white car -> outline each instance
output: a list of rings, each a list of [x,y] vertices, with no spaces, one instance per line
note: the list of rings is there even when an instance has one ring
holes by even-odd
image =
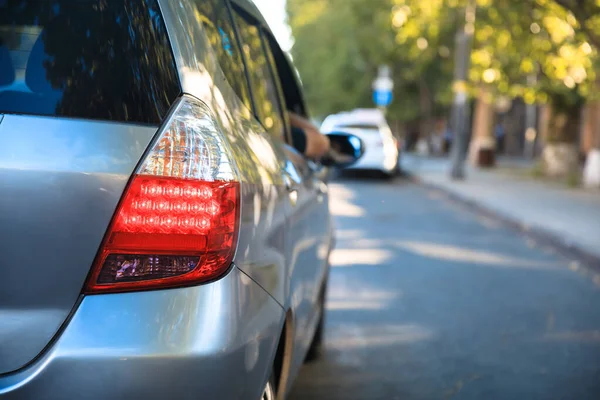
[[[357,109],[352,111],[329,115],[323,122],[321,126],[321,131],[326,134],[330,133],[339,132],[349,133],[357,136],[363,140],[365,149],[362,158],[347,169],[372,170],[381,171],[385,177],[391,177],[397,174],[399,170],[399,149],[398,142],[393,135],[389,126],[382,112],[377,109]]]

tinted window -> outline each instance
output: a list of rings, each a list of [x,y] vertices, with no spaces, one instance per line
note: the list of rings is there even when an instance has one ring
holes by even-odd
[[[279,77],[279,82],[281,82],[282,91],[284,98],[285,109],[306,117],[308,116],[299,84],[297,72],[292,66],[290,62],[279,46],[277,44],[276,40],[270,36],[265,35],[266,43],[269,43],[269,50],[271,50],[274,57],[275,64]]]
[[[271,46],[264,33],[263,34],[263,40],[266,56],[267,54],[267,61],[274,77],[273,81],[276,89],[274,95],[278,97],[281,110],[282,107],[285,112],[287,109],[282,84],[280,77],[281,75],[278,69],[273,52]],[[283,113],[286,126],[289,124],[286,112]]]
[[[242,17],[236,14],[236,21],[241,40],[249,75],[257,116],[260,121],[268,132],[278,137],[283,137],[284,131],[284,124],[280,107],[278,88],[271,72],[268,60],[258,27],[251,24]]]
[[[216,50],[220,65],[228,81],[240,98],[250,109],[251,105],[245,72],[245,68],[237,41],[234,33],[232,21],[226,4],[221,0],[196,0],[196,5],[198,9],[200,18],[213,48]]]
[[[130,0],[110,1],[84,0],[6,0],[0,2],[0,112],[36,114],[158,124],[180,92],[176,68],[163,21],[156,0]]]

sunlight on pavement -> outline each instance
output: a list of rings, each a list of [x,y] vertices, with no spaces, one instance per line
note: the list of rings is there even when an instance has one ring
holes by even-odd
[[[335,197],[330,199],[330,208],[332,215],[336,216],[349,217],[361,217],[367,215],[364,209],[351,203],[344,199],[336,198]]]
[[[560,269],[560,264],[555,262],[548,262],[536,261],[504,255],[488,251],[479,251],[460,247],[426,242],[406,241],[399,241],[394,244],[400,248],[414,253],[423,256],[445,260],[478,264],[509,268],[513,267],[518,268],[549,269]]]
[[[329,311],[350,310],[379,310],[387,308],[393,302],[402,296],[401,290],[391,291],[385,291],[374,287],[362,288],[346,285],[339,285],[332,287],[329,291],[326,306]]]
[[[379,249],[335,249],[330,256],[331,267],[344,267],[356,265],[379,265],[393,259],[393,254],[391,251]]]
[[[337,230],[335,235],[337,240],[351,239],[355,239],[365,236],[364,231],[356,229],[354,230],[341,229]]]
[[[331,185],[330,190],[331,194],[330,199],[330,206],[331,214],[335,216],[348,217],[361,217],[366,215],[365,209],[354,204],[351,201],[355,196],[353,191],[339,185]]]
[[[348,187],[331,194],[333,200],[339,191],[342,202],[362,207],[366,213],[363,218],[336,216],[337,233],[336,247],[331,256],[332,267],[326,302],[325,336],[322,358],[304,366],[289,400],[484,399],[493,393],[504,399],[525,399],[571,398],[596,400],[600,335],[597,307],[600,291],[600,274],[544,243],[525,242],[528,236],[505,225],[502,221],[427,195],[424,188],[411,185],[395,185],[396,197],[389,196],[390,184],[348,181]],[[583,383],[581,387],[567,387],[555,397],[547,395],[557,393],[556,379],[558,375],[571,382]]]
[[[336,326],[336,329],[330,331],[326,346],[328,349],[347,350],[366,348],[404,343],[412,343],[429,339],[434,336],[432,331],[418,324],[409,324],[398,325],[386,325],[372,326],[342,325]]]

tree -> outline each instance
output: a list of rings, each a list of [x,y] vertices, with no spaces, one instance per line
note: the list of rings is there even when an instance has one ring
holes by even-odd
[[[389,118],[408,121],[422,117],[429,120],[434,115],[444,111],[450,100],[451,62],[450,58],[452,42],[446,34],[454,29],[438,23],[439,17],[444,18],[443,7],[447,0],[439,0],[434,13],[422,13],[428,8],[416,0],[288,0],[287,6],[290,24],[295,41],[292,54],[303,81],[309,105],[316,114],[323,116],[330,113],[358,107],[373,107],[371,86],[379,65],[384,64],[392,68],[395,85],[395,99],[388,111]],[[429,26],[425,33],[420,25]],[[447,19],[451,24],[453,20],[450,14]]]
[[[554,2],[572,14],[574,18],[578,21],[578,25],[576,27],[596,49],[600,49],[600,2],[589,0],[554,0]],[[545,3],[538,0],[538,3]]]
[[[361,106],[371,106],[371,84],[379,63],[392,66],[395,84],[395,100],[389,110],[390,117],[407,121],[420,118],[422,133],[428,133],[432,117],[447,112],[451,99],[454,35],[468,0],[288,0],[288,9],[295,42],[292,52],[304,81],[310,106],[320,115]],[[470,93],[489,109],[480,115],[493,115],[493,105],[498,97],[521,98],[527,104],[548,104],[552,109],[550,129],[545,139],[549,148],[564,148],[569,161],[556,171],[564,175],[577,161],[574,144],[579,131],[581,108],[585,101],[594,98],[596,90],[598,47],[600,40],[600,3],[596,0],[476,0],[477,10],[469,82]],[[491,124],[484,122],[481,126],[491,137]]]
[[[513,98],[521,96],[527,104],[548,103],[552,109],[546,142],[545,157],[549,173],[565,176],[577,166],[577,154],[573,144],[577,138],[580,112],[585,98],[590,95],[590,85],[594,77],[593,64],[595,53],[585,37],[577,31],[578,23],[572,14],[552,0],[500,0],[492,2],[488,0],[479,0],[478,16],[470,77],[475,87],[482,85],[491,86],[495,95],[507,95]]]
[[[452,60],[451,56],[453,49],[459,9],[457,1],[441,0],[433,0],[425,2],[416,0],[394,0],[391,19],[395,34],[395,44],[394,59],[396,63],[397,77],[401,84],[401,88],[411,87],[417,94],[417,102],[413,97],[408,100],[419,105],[418,114],[420,120],[420,131],[422,135],[429,135],[433,130],[433,120],[434,116],[447,113],[448,107],[451,102]]]
[[[583,183],[587,186],[600,187],[600,99],[598,95],[600,91],[600,70],[597,61],[594,66],[594,73],[592,79],[595,79],[595,84],[590,92],[588,105],[587,105],[584,130],[583,134],[589,139],[585,145],[592,147],[586,148],[587,152],[586,163],[584,171]],[[576,29],[591,45],[589,49],[594,47],[596,55],[600,48],[600,2],[596,1],[570,0],[555,0],[557,4],[572,14],[577,21]]]
[[[367,106],[370,102],[370,89],[373,67],[366,62],[358,45],[352,8],[344,5],[344,0],[289,0],[287,4],[289,19],[295,41],[292,52],[295,64],[300,73],[309,107],[316,115],[323,116],[335,112],[360,106]]]

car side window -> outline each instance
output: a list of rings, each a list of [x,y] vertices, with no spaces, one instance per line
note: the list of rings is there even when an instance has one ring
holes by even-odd
[[[195,0],[195,4],[199,13],[196,16],[200,21],[205,29],[208,38],[212,47],[216,50],[219,63],[229,83],[242,101],[251,110],[251,103],[248,85],[246,78],[245,66],[242,59],[241,52],[236,39],[230,12],[225,2],[218,0]]]
[[[273,79],[279,103],[283,109],[284,126],[289,127],[289,119],[288,117],[286,103],[283,90],[281,76],[279,72],[271,46],[271,44],[266,35],[268,35],[262,31],[262,37],[268,64],[271,72],[274,77]]]
[[[266,52],[262,39],[259,27],[247,20],[236,12],[234,17],[236,22],[247,67],[255,108],[255,112],[258,119],[267,131],[272,135],[282,139],[285,132],[285,125],[280,100],[279,87],[275,77],[272,73],[269,63],[269,56]]]
[[[277,44],[276,40],[272,36],[264,35],[265,41],[267,43],[272,54],[281,85],[286,110],[288,110],[304,117],[309,118],[299,82],[299,77],[297,72],[293,67],[289,59]]]

